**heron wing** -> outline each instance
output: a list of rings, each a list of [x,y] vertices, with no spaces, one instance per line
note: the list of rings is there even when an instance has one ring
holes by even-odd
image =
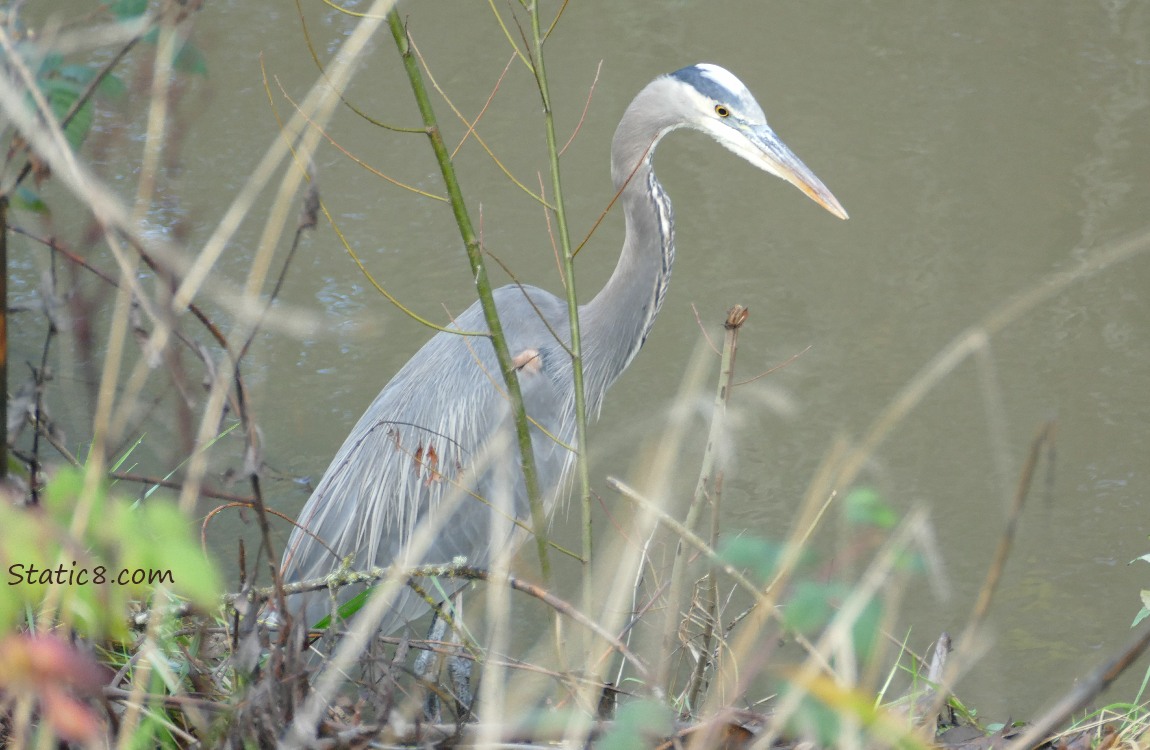
[[[282,571],[286,582],[318,579],[348,563],[355,570],[398,563],[407,566],[447,563],[462,557],[476,567],[488,566],[494,551],[522,541],[530,514],[504,382],[489,339],[441,332],[420,349],[381,391],[352,430],[302,510],[284,556]],[[569,463],[570,452],[555,439],[569,443],[570,359],[553,333],[557,320],[566,331],[565,310],[559,300],[540,289],[509,287],[496,290],[496,300],[512,356],[517,358],[520,385],[528,415],[533,420],[532,439],[541,489],[551,502]],[[427,605],[416,593],[405,589],[381,628],[387,633],[427,610]],[[322,591],[293,597],[292,608],[304,604],[309,625],[331,610],[330,597]],[[425,554],[412,556],[408,547],[424,523],[439,525]],[[486,330],[478,304],[461,314],[455,324],[461,330]],[[342,602],[354,594],[345,586],[339,597]]]

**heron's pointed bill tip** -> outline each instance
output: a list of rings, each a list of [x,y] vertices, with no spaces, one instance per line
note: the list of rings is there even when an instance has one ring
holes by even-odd
[[[844,220],[849,219],[849,214],[833,194],[810,172],[805,175],[795,174],[792,183],[819,205],[838,218]]]
[[[759,148],[762,161],[759,165],[795,186],[814,201],[836,217],[845,220],[849,218],[848,213],[838,200],[822,182],[771,130],[764,125],[755,134],[755,140]]]
[[[849,217],[847,212],[838,200],[816,175],[791,152],[785,146],[769,156],[774,157],[774,165],[778,175],[799,189],[816,203],[838,218],[845,220]]]

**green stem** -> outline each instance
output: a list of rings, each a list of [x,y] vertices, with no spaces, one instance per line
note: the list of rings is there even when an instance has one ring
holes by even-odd
[[[584,608],[587,612],[594,601],[590,570],[593,548],[591,510],[592,506],[590,476],[587,461],[587,422],[579,316],[579,307],[575,280],[574,257],[564,208],[557,140],[543,53],[543,37],[541,33],[538,4],[533,0],[530,7],[533,42],[534,72],[543,107],[558,236],[561,245],[571,337],[570,347],[572,363],[576,428],[576,469],[580,483],[581,510]]]
[[[393,9],[388,15],[389,26],[404,64],[433,150],[440,167],[456,221],[464,242],[476,287],[499,366],[502,373],[515,419],[517,438],[540,562],[542,579],[545,585],[550,581],[550,566],[548,553],[547,522],[537,476],[529,426],[525,412],[517,374],[506,344],[502,326],[497,313],[479,241],[472,225],[453,166],[449,152],[443,141],[417,62],[410,48],[406,30],[397,12]]]

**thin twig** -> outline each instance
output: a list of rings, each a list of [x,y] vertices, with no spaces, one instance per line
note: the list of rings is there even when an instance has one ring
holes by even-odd
[[[654,138],[639,159],[637,159],[634,167],[612,197],[608,204],[596,219],[584,237],[574,249],[572,255],[576,257],[598,229],[622,194],[638,170],[645,162],[648,154],[655,143]]]
[[[733,383],[733,387],[737,387],[746,385],[787,367],[799,358],[806,354],[813,346],[809,345],[802,350],[792,355],[782,362],[769,368],[750,378],[737,382]]]
[[[735,305],[728,310],[724,326],[726,332],[708,436],[694,493],[682,526],[693,531],[708,499],[713,505],[713,512],[718,513],[718,496],[714,488],[721,481],[722,471],[721,447],[726,439],[726,414],[733,375],[738,333],[748,316],[747,309],[740,305]],[[687,564],[683,540],[677,543],[672,569],[663,634],[660,678],[658,682],[667,694],[672,694],[670,681],[673,675],[669,668],[681,617],[680,612]],[[689,692],[695,697],[703,676],[703,666],[695,670]],[[705,655],[700,657],[700,664],[705,665],[708,659]],[[713,539],[709,547],[714,548]]]
[[[495,164],[511,182],[525,192],[533,199],[546,205],[546,201],[542,196],[532,193],[502,162],[475,129],[478,119],[473,122],[468,120],[439,85],[413,39],[409,35],[408,40],[411,50],[419,60],[420,65],[427,74],[428,79],[432,86],[456,116],[467,128],[469,133],[480,145]]]
[[[701,506],[704,499],[710,499],[712,508],[709,544],[713,550],[717,547],[720,522],[720,503],[724,473],[718,444],[727,438],[725,416],[733,384],[738,334],[748,315],[747,309],[738,304],[729,309],[724,327],[725,335],[722,361],[710,431],[693,503]],[[718,618],[718,583],[714,566],[708,566],[703,584],[706,609],[699,656],[688,690],[688,705],[694,706],[701,691],[712,650],[712,641]],[[708,493],[708,482],[711,488]]]
[[[127,482],[138,483],[153,486],[164,487],[170,489],[180,489],[183,483],[181,481],[135,474],[130,472],[110,471],[108,475],[112,479]],[[201,497],[228,501],[244,505],[246,507],[253,507],[253,498],[200,486],[199,493]]]
[[[372,117],[357,107],[344,94],[344,88],[331,84],[332,88],[338,95],[342,103],[358,116],[373,125],[393,132],[415,134],[420,134],[424,132],[424,128],[410,128],[392,125]],[[300,0],[296,0],[297,17],[304,36],[305,44],[312,58],[313,62],[323,78],[327,79],[327,74],[311,37],[310,28]],[[339,6],[328,1],[329,6],[352,17],[362,18],[366,15]],[[261,68],[263,63],[261,54]]]
[[[496,81],[483,105],[478,113],[472,121],[465,121],[467,128],[456,147],[451,151],[451,158],[454,159],[467,140],[474,132],[475,128],[483,117],[500,88],[505,77],[512,63],[514,62],[515,57],[513,54],[508,60]]]
[[[594,78],[588,92],[580,118],[567,141],[559,151],[561,157],[574,140],[580,131],[587,115],[598,81],[603,62],[601,59],[597,65]]]
[[[397,187],[420,196],[444,203],[449,202],[447,197],[431,193],[398,180],[377,169],[354,155],[338,141],[329,134],[326,129],[321,128],[303,114],[299,104],[286,90],[277,77],[276,83],[284,99],[313,126],[320,135],[332,146],[355,164],[377,177]],[[263,59],[261,54],[261,72],[264,76],[265,93],[268,94],[269,104],[275,104],[271,99],[266,71],[263,66]],[[277,113],[275,116],[282,129],[282,124]],[[423,133],[422,129],[414,132]]]
[[[319,207],[346,252],[363,276],[384,298],[405,315],[419,324],[438,332],[448,331],[465,336],[487,336],[484,332],[451,329],[437,324],[421,316],[386,289],[373,275],[354,248],[325,204],[321,201]],[[260,61],[265,91],[273,114],[282,132],[286,127],[275,108],[267,73],[261,55]],[[284,92],[285,98],[296,107],[297,117],[303,118],[328,140],[332,142],[324,129],[314,124],[312,119]],[[407,186],[364,164],[365,168],[386,180],[406,188]],[[416,192],[428,198],[447,201],[444,197],[416,190]],[[295,146],[289,146],[293,156],[297,156]],[[363,163],[345,151],[347,155],[357,163]]]
[[[711,351],[717,356],[721,356],[721,352],[712,339],[707,329],[707,326],[703,324],[700,314],[696,305],[692,301],[691,308],[693,313],[698,327]]]

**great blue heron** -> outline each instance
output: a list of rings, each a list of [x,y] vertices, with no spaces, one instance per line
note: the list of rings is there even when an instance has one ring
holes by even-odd
[[[521,543],[527,534],[508,520],[508,515],[529,523],[529,504],[513,436],[513,423],[490,340],[440,332],[419,350],[380,392],[350,433],[302,510],[282,560],[284,582],[321,578],[349,561],[353,569],[400,564],[447,563],[462,556],[470,566],[487,567],[496,551]],[[652,169],[653,150],[666,133],[682,128],[700,130],[753,164],[789,182],[840,219],[848,215],[834,196],[769,128],[762,109],[742,82],[722,67],[700,63],[654,79],[630,103],[613,135],[610,170],[625,217],[625,236],[618,264],[602,291],[579,309],[588,415],[598,416],[607,390],[632,361],[648,335],[667,292],[674,255],[672,205]],[[541,288],[515,285],[496,289],[494,297],[510,352],[515,359],[526,411],[531,419],[534,456],[547,512],[553,509],[572,461],[575,420],[567,303]],[[419,524],[436,515],[454,492],[454,508],[426,555],[412,560],[404,551]],[[422,596],[405,589],[380,627],[387,634],[429,609]],[[331,612],[327,591],[293,595],[287,602],[311,625]],[[453,327],[467,331],[487,331],[478,302],[457,317]],[[340,599],[352,596],[346,587]]]

